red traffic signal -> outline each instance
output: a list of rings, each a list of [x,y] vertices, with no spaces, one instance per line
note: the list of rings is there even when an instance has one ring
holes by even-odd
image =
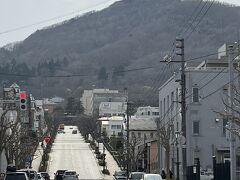
[[[24,92],[20,92],[20,99],[26,99],[26,93]]]
[[[26,110],[26,104],[27,106],[26,101],[26,92],[25,91],[21,91],[19,95],[20,99],[20,110]]]

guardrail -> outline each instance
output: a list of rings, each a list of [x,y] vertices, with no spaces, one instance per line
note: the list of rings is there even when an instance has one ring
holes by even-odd
[[[102,141],[102,142],[105,147],[109,152],[117,163],[121,170],[123,170],[124,164],[125,161],[123,159],[119,158],[120,156],[118,152],[113,150],[113,149],[108,143],[103,140]],[[117,153],[117,157],[116,155]]]

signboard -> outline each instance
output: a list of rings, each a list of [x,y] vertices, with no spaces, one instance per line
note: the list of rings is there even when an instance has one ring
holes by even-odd
[[[25,162],[31,162],[32,160],[32,156],[31,155],[27,155],[25,159]]]
[[[50,136],[44,136],[43,138],[46,144],[48,144],[48,143],[50,140]]]

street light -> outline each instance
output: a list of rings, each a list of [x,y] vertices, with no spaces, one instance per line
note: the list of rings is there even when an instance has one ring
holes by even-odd
[[[176,142],[177,152],[177,163],[176,161],[177,169],[177,175],[176,180],[179,180],[179,164],[180,166],[179,157],[179,153],[178,140],[180,133],[181,132],[177,131],[175,133]]]
[[[149,162],[148,167],[148,171],[150,174],[150,162],[151,164],[150,152],[151,142],[149,142],[147,143],[148,149],[148,153],[149,159],[148,164]]]

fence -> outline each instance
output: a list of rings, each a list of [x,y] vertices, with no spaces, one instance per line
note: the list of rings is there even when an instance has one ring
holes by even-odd
[[[228,180],[232,179],[230,177],[230,162],[222,163],[216,163],[216,158],[214,155],[213,160],[213,169],[214,179],[212,180]]]
[[[188,166],[187,169],[187,180],[200,180],[200,162],[198,158],[197,160],[197,164],[192,166]]]

